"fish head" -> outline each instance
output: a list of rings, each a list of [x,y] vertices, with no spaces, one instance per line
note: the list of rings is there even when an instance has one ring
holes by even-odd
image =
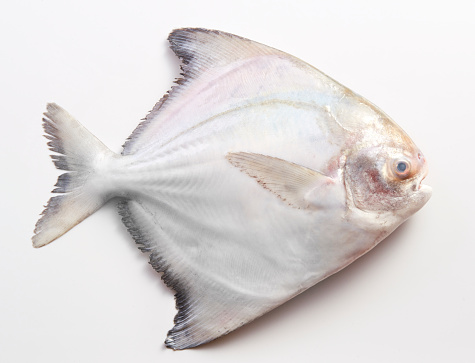
[[[424,206],[431,197],[432,191],[430,187],[422,183],[428,172],[427,162],[423,154],[420,150],[403,130],[387,116],[379,112],[374,112],[373,122],[367,123],[348,155],[345,167],[344,176],[347,193],[347,199],[352,207],[378,218],[380,224],[397,226]]]

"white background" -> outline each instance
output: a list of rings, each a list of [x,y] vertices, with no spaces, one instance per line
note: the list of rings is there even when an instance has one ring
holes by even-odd
[[[0,9],[0,26],[1,214],[0,267],[0,362],[225,362],[258,361],[339,362],[474,362],[475,315],[474,158],[475,7],[473,1],[232,1],[74,1],[30,1],[6,2]],[[178,352],[165,349],[163,342],[175,316],[173,295],[161,282],[122,225],[112,202],[54,243],[38,250],[31,247],[32,230],[59,172],[49,160],[40,120],[47,102],[55,102],[66,108],[111,149],[120,152],[121,144],[177,77],[179,64],[165,41],[170,30],[181,27],[205,27],[228,31],[286,51],[306,61],[380,106],[408,132],[430,162],[430,173],[425,182],[433,187],[433,197],[426,206],[378,247],[351,266],[265,316],[231,334],[201,348]]]

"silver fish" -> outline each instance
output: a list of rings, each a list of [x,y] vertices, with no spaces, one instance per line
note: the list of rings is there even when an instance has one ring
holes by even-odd
[[[118,208],[123,222],[141,250],[149,255],[152,267],[163,274],[162,279],[176,294],[177,316],[164,344],[171,349],[186,349],[211,341],[257,318],[343,268],[374,247],[430,199],[431,188],[421,183],[428,172],[424,156],[405,132],[377,107],[308,64],[279,50],[225,32],[188,28],[173,31],[168,37],[172,49],[182,61],[183,78],[164,96],[125,142],[121,156],[112,152],[61,107],[48,103],[43,125],[56,168],[68,171],[59,177],[54,192],[60,195],[51,198],[36,225],[33,246],[40,247],[52,242],[93,213],[113,197],[121,197]]]

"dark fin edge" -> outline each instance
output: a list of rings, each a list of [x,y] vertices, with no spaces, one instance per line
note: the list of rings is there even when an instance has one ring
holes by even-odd
[[[134,219],[133,215],[130,211],[128,205],[128,200],[123,200],[118,203],[118,211],[122,218],[124,224],[141,251],[149,255],[149,263],[158,273],[162,273],[161,279],[163,280],[167,287],[175,291],[175,305],[178,312],[174,318],[174,327],[168,332],[167,337],[164,343],[169,348],[176,350],[191,348],[206,342],[201,342],[193,345],[181,346],[177,346],[174,341],[175,336],[183,334],[186,329],[186,325],[190,318],[191,305],[191,301],[186,292],[186,286],[173,276],[172,268],[160,254],[160,252],[156,251],[155,245],[140,229]]]
[[[49,103],[47,106],[47,112],[44,113],[42,127],[45,133],[43,136],[50,141],[47,142],[48,149],[53,152],[61,155],[54,154],[50,156],[56,168],[60,170],[72,171],[67,162],[66,153],[62,138],[60,137],[58,128],[53,120],[51,112],[56,112],[59,107],[53,103]],[[48,215],[56,215],[60,210],[65,197],[64,195],[58,195],[50,198],[40,214],[41,217],[37,221],[33,232],[35,236],[40,234],[47,223]],[[50,192],[55,193],[67,193],[72,191],[71,183],[71,176],[69,172],[67,172],[60,175],[59,176],[53,190]]]
[[[146,129],[151,120],[158,114],[168,99],[177,93],[186,84],[189,77],[186,65],[189,64],[193,57],[192,53],[180,51],[178,45],[173,40],[174,36],[179,32],[183,31],[190,32],[196,31],[205,32],[212,32],[212,31],[200,28],[185,28],[181,29],[174,29],[169,35],[168,40],[170,44],[170,47],[178,58],[182,60],[182,64],[180,66],[181,72],[181,76],[174,81],[177,85],[172,86],[153,107],[152,109],[147,115],[137,126],[132,133],[126,140],[122,146],[123,148],[122,155],[127,155],[132,147],[136,138],[141,134],[144,129]]]
[[[45,133],[44,137],[49,140],[47,143],[49,150],[60,155],[54,154],[50,156],[56,168],[60,170],[70,171],[74,170],[68,165],[64,144],[62,139],[59,134],[59,131],[54,121],[48,117],[52,117],[49,112],[45,112],[42,125]],[[52,192],[55,193],[65,193],[71,191],[70,184],[71,177],[70,173],[64,173],[59,176],[55,188]],[[55,104],[48,104],[48,111],[57,107]]]

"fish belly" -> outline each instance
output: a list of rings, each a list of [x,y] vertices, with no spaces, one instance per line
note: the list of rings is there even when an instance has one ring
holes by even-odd
[[[193,339],[202,343],[230,331],[288,300],[349,263],[365,250],[371,236],[345,220],[345,202],[335,203],[335,207],[326,209],[299,209],[291,206],[229,163],[225,156],[231,152],[251,152],[280,158],[318,171],[329,172],[328,163],[341,155],[341,142],[329,132],[327,114],[315,106],[276,101],[231,111],[203,121],[157,147],[152,146],[126,157],[127,163],[120,177],[128,201],[124,202],[122,215],[129,229],[133,226],[145,250],[151,253],[151,261],[155,268],[165,272],[165,279],[171,287],[187,296],[186,303],[191,305],[181,327],[178,322],[174,329],[178,331],[186,330],[190,321],[200,320],[197,336]]]

